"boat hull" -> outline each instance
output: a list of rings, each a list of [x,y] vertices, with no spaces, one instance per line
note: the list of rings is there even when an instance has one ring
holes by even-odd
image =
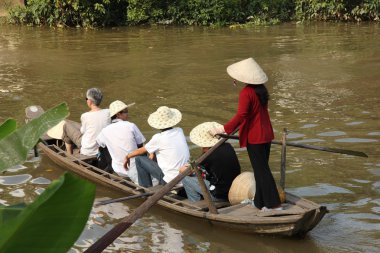
[[[195,207],[191,202],[176,199],[168,196],[165,196],[156,204],[171,211],[197,219],[206,221],[210,224],[241,232],[250,233],[291,237],[302,237],[309,231],[315,227],[327,212],[326,208],[308,200],[301,198],[286,192],[286,202],[290,205],[296,207],[287,212],[273,213],[267,213],[254,211],[254,208],[248,205],[241,204],[218,209],[219,214],[212,214],[205,209]],[[102,171],[90,165],[85,162],[67,154],[54,145],[48,145],[45,143],[39,143],[39,147],[44,153],[48,157],[59,166],[95,183],[112,189],[120,193],[128,195],[141,194],[141,187],[120,177]]]

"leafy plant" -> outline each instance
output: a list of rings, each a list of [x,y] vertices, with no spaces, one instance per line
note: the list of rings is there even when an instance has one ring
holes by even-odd
[[[88,219],[93,203],[95,195],[95,185],[73,176],[67,172],[57,180],[53,181],[39,197],[32,203],[26,206],[22,204],[9,207],[0,206],[0,252],[14,253],[23,252],[50,252],[55,253],[68,251],[80,235]]]
[[[32,203],[28,205],[22,203],[11,206],[0,205],[0,252],[14,253],[12,252],[66,252],[70,249],[81,233],[88,219],[93,203],[95,195],[95,185],[67,173],[57,180],[53,181],[41,195]],[[15,120],[9,119],[0,125],[0,171],[9,167],[23,162],[26,158],[26,153],[36,144],[38,140],[47,130],[55,125],[68,115],[67,104],[63,103],[47,111],[39,117],[29,122],[17,130]]]
[[[271,24],[293,20],[305,21],[310,20],[326,21],[330,20],[353,21],[370,20],[379,21],[380,0],[258,0],[151,0],[28,0],[27,6],[13,8],[10,12],[11,22],[22,24],[60,26],[77,26],[90,27],[124,25],[135,25],[148,23],[198,25],[223,25],[248,23],[248,25]]]
[[[17,126],[17,124],[15,120],[13,119],[8,119],[0,125],[0,140],[2,139],[16,130]]]
[[[27,124],[17,129],[15,127],[15,120],[8,120],[0,126],[1,134],[2,138],[0,140],[0,171],[17,164],[22,163],[26,159],[28,151],[34,147],[42,135],[49,129],[57,124],[69,114],[67,104],[63,103],[45,112],[40,117],[31,121]]]
[[[362,1],[356,0],[351,0],[347,1],[341,0],[325,0],[321,1],[311,0],[296,0],[296,8],[295,6],[296,14],[296,18],[301,21],[310,20],[340,20],[345,21],[356,20],[354,21],[370,20],[379,21],[380,5],[380,0],[366,0]]]

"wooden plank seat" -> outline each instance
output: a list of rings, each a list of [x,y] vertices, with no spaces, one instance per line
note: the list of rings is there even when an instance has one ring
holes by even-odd
[[[156,192],[162,188],[163,187],[165,186],[163,185],[155,185],[155,186],[147,188],[147,191],[150,192]],[[175,193],[184,188],[182,187],[184,186],[179,186],[177,185],[175,186],[171,189],[172,194],[173,193]]]
[[[206,200],[194,201],[196,202],[191,201],[187,199],[185,200],[183,200],[183,202],[192,204],[193,205],[198,206],[201,210],[206,211],[208,210],[208,204]],[[217,209],[225,207],[230,206],[230,203],[227,201],[213,201],[213,203]]]
[[[96,155],[91,156],[87,156],[79,153],[73,153],[75,154],[71,155],[73,157],[67,156],[73,161],[78,160],[86,162],[92,161],[97,159]]]

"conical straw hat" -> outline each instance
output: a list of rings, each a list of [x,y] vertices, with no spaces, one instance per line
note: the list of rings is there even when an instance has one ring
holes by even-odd
[[[267,76],[263,70],[253,58],[249,58],[244,60],[243,60],[230,65],[227,68],[227,73],[234,79],[244,83],[249,84],[257,85],[266,83],[268,81],[268,77]]]
[[[231,205],[235,205],[241,203],[243,200],[248,199],[253,199],[255,195],[256,188],[255,184],[255,180],[253,172],[244,172],[235,178],[233,182],[229,191],[228,198]]]
[[[65,123],[65,120],[62,120],[56,125],[48,130],[46,134],[50,137],[54,139],[62,139],[63,132],[63,128]]]

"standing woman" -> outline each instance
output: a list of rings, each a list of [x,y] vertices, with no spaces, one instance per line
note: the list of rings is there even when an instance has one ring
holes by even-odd
[[[233,64],[227,67],[227,73],[233,78],[234,86],[238,80],[246,85],[240,92],[237,112],[234,117],[223,126],[211,130],[212,135],[225,132],[228,134],[232,133],[236,128],[239,128],[239,137],[240,147],[246,147],[249,155],[256,182],[256,191],[254,199],[254,205],[261,210],[266,210],[270,209],[281,210],[281,204],[276,185],[268,163],[270,154],[271,142],[274,138],[273,130],[268,111],[268,106],[269,94],[264,84],[269,80],[265,73],[252,57]]]

